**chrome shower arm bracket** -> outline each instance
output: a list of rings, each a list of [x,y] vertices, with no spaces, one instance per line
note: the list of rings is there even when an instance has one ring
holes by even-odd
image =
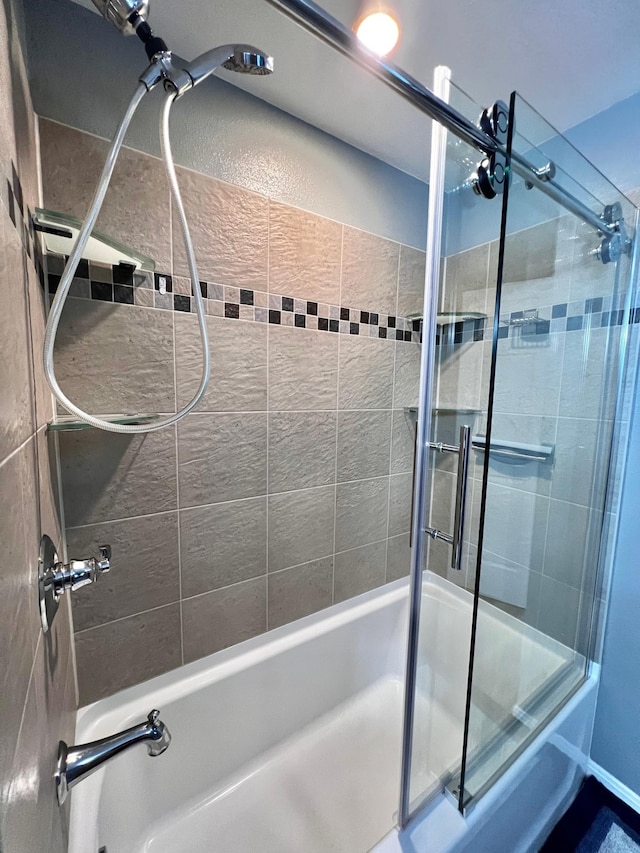
[[[139,79],[149,93],[158,83],[162,83],[166,91],[174,91],[177,98],[192,87],[193,80],[186,70],[176,67],[173,61],[171,51],[165,50],[155,55]]]
[[[481,130],[486,134],[496,140],[498,144],[496,149],[482,159],[470,181],[473,189],[476,194],[488,199],[494,198],[497,194],[502,193],[507,180],[506,157],[504,150],[507,140],[509,120],[509,109],[503,101],[496,101],[492,107],[483,110],[478,123]]]

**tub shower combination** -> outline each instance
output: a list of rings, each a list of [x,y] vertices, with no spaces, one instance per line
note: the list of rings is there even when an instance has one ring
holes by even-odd
[[[414,404],[403,411],[414,453],[410,575],[88,705],[78,712],[77,746],[61,745],[57,778],[60,803],[73,786],[70,853],[198,853],[205,850],[254,853],[392,851],[534,850],[581,782],[594,702],[610,549],[615,525],[615,481],[625,447],[621,413],[627,352],[635,337],[633,274],[635,208],[517,95],[482,110],[451,83],[447,69],[437,68],[433,93],[399,69],[364,52],[347,29],[308,0],[269,0],[274,6],[378,77],[433,119],[424,303],[404,333],[419,339],[422,366]],[[95,3],[124,32],[136,32],[145,43],[151,63],[115,138],[96,197],[54,299],[45,346],[46,372],[57,398],[76,417],[99,429],[143,433],[175,423],[195,407],[208,385],[209,358],[199,277],[168,144],[170,103],[219,67],[262,74],[273,71],[272,59],[251,46],[226,46],[181,67],[147,26],[145,2]],[[181,224],[203,344],[203,370],[199,391],[179,414],[144,424],[119,424],[86,414],[63,394],[53,372],[53,344],[64,302],[100,208],[130,117],[146,89],[161,81],[168,92],[162,127],[166,169]],[[55,617],[55,604],[64,588],[78,589],[110,565],[74,561],[63,567],[52,549],[41,587],[44,623]]]

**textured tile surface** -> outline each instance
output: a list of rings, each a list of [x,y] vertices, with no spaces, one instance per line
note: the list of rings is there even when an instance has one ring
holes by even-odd
[[[344,411],[338,413],[338,441],[337,474],[338,482],[367,479],[388,474],[390,457],[391,411]]]
[[[390,408],[392,404],[393,392],[394,345],[384,340],[370,340],[353,337],[341,339],[339,358],[339,399],[338,404],[340,409]]]
[[[268,629],[275,628],[327,607],[332,603],[333,568],[333,557],[329,557],[269,574],[268,579]]]
[[[126,147],[122,147],[97,225],[99,229],[115,239],[152,257],[161,269],[169,269],[171,258],[169,192],[162,162]],[[40,119],[40,132],[44,203],[47,208],[82,219],[87,211],[105,161],[109,142],[46,119]]]
[[[110,544],[112,548],[111,570],[100,577],[99,582],[83,589],[81,594],[72,597],[75,630],[79,631],[179,600],[180,596],[177,511],[162,514],[67,529],[67,546],[70,559],[80,559],[97,555],[99,545]]]
[[[393,474],[412,471],[414,455],[416,430],[416,417],[401,409],[395,409],[392,414],[392,437],[390,471]]]
[[[388,535],[393,536],[408,532],[411,525],[411,492],[413,479],[411,473],[391,475],[390,480],[389,507],[389,528]]]
[[[336,551],[341,551],[387,538],[388,488],[388,476],[376,479],[341,484],[337,485],[336,508]]]
[[[256,578],[183,601],[184,662],[189,662],[258,635],[266,630],[266,578]]]
[[[386,581],[391,582],[409,574],[410,570],[411,551],[409,545],[409,533],[387,539],[387,550]]]
[[[345,226],[343,240],[342,273],[342,304],[369,307],[393,315],[396,309],[399,257],[399,244],[354,228]]]
[[[175,462],[175,433],[173,427],[141,436],[126,436],[92,430],[60,433],[60,447],[66,524],[71,527],[121,518],[177,509]]]
[[[423,309],[425,281],[425,252],[401,244],[400,248],[397,305],[397,315],[403,317],[417,313],[421,314]]]
[[[189,170],[178,167],[177,172],[198,265],[199,278],[227,285],[266,290],[268,247],[268,200],[264,197]],[[179,230],[175,228],[173,236],[174,274],[185,276],[188,272],[182,238]]]
[[[268,500],[268,562],[270,572],[315,560],[333,554],[333,546],[335,502],[335,487],[328,486],[318,488],[270,496]]]
[[[55,351],[56,374],[62,389],[76,405],[91,413],[101,414],[120,412],[175,412],[175,395],[173,361],[173,319],[171,314],[127,305],[119,305],[82,299],[69,299],[61,319]]]
[[[259,497],[180,511],[180,536],[182,583],[182,593],[185,598],[222,587],[266,573],[266,497]]]
[[[394,376],[393,408],[414,407],[418,405],[420,369],[421,347],[417,344],[396,343],[396,348]]]
[[[76,634],[76,656],[80,689],[80,705],[87,704],[129,686],[146,680],[181,665],[180,632],[180,604],[172,604],[93,628]],[[96,661],[100,661],[100,666],[96,667]]]
[[[192,414],[178,425],[178,470],[181,508],[238,499],[266,494],[267,415],[262,413],[233,414]]]
[[[272,326],[269,331],[269,410],[323,410],[336,409],[338,373],[338,337],[312,331],[304,332],[299,330]]]
[[[343,601],[368,590],[380,586],[385,583],[386,550],[387,546],[386,540],[359,548],[336,554],[335,559],[335,602]]]
[[[338,223],[285,205],[269,202],[269,285],[272,292],[290,295],[294,297],[327,303],[338,304],[340,299],[340,272],[342,237],[342,226]]]
[[[211,364],[211,370],[209,384],[202,401],[198,404],[197,411],[265,411],[267,406],[267,326],[250,323],[242,323],[215,317],[207,317],[207,325]],[[183,406],[193,397],[199,385],[202,362],[202,347],[197,319],[189,314],[175,317],[176,353],[176,376],[179,405]]]
[[[332,484],[335,480],[336,426],[336,414],[332,412],[272,412],[269,416],[269,492],[272,493]]]

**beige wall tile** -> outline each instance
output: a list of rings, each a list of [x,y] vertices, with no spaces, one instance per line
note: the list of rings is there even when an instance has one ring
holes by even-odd
[[[266,496],[190,509],[180,511],[180,530],[182,593],[185,598],[233,584],[266,573]]]
[[[267,413],[235,413],[231,414],[192,414],[178,424],[178,472],[181,508],[215,503],[267,494]]]
[[[93,628],[76,634],[76,655],[80,693],[80,704],[84,705],[129,686],[144,681],[180,665],[182,661],[180,635],[180,604],[173,604]],[[100,666],[96,667],[96,661],[100,661]]]
[[[123,146],[96,227],[119,241],[152,257],[161,271],[169,270],[171,261],[171,242],[169,192],[163,165],[160,160]],[[86,214],[107,155],[108,142],[90,135],[45,119],[40,119],[40,133],[44,204],[47,208],[82,219]]]
[[[340,279],[342,236],[342,224],[285,205],[269,202],[269,288],[271,292],[319,302],[340,304]]]
[[[328,557],[302,565],[268,574],[268,629],[275,628],[316,612],[332,604],[333,574],[333,557]]]
[[[178,528],[177,511],[163,514],[96,524],[67,530],[67,546],[70,559],[79,559],[97,555],[99,545],[108,544],[112,547],[111,570],[99,578],[99,582],[86,588],[72,598],[75,630],[79,631],[179,600],[180,588],[178,549]]]
[[[264,325],[214,317],[207,317],[207,325],[211,364],[211,372],[208,387],[202,400],[197,407],[197,412],[214,411],[267,411],[267,329]],[[199,385],[202,366],[202,347],[197,319],[190,315],[177,314],[175,318],[176,370],[179,406],[184,406],[194,395]]]
[[[187,663],[263,633],[266,629],[266,577],[249,580],[218,590],[185,600],[183,606],[184,659]]]
[[[270,572],[315,560],[333,554],[335,506],[335,486],[328,486],[270,496],[268,500],[268,566]]]
[[[343,240],[342,281],[341,304],[394,316],[396,310],[399,257],[399,244],[354,228],[345,226]]]
[[[269,407],[271,411],[310,410],[336,409],[338,374],[338,335],[272,326],[269,329]]]
[[[336,430],[336,412],[271,412],[269,416],[269,458],[268,471],[269,481],[268,488],[270,493],[327,485],[335,482]]]
[[[337,475],[338,482],[365,479],[388,474],[390,461],[391,411],[343,411],[338,413],[338,430]]]
[[[268,200],[264,197],[183,168],[178,167],[177,172],[197,261],[200,279],[227,285],[260,290],[267,290],[268,236]],[[174,273],[183,276],[189,275],[181,232],[177,227],[173,232]]]
[[[337,485],[336,504],[336,522],[335,543],[336,551],[342,551],[387,538],[388,490],[388,476],[376,479],[359,481],[352,483],[345,483]]]
[[[335,555],[335,601],[340,602],[371,589],[383,585],[385,581],[386,554],[387,542],[383,541],[340,553]]]
[[[401,317],[406,317],[412,314],[422,314],[424,300],[425,278],[425,252],[401,244],[400,249],[397,305],[396,314]]]
[[[71,527],[177,509],[175,430],[170,428],[144,435],[130,436],[91,430],[60,433],[60,448],[66,524]]]
[[[360,337],[343,335],[340,339],[339,366],[339,398],[338,405],[340,409],[380,409],[391,408],[393,396],[394,344],[386,340],[365,339]]]

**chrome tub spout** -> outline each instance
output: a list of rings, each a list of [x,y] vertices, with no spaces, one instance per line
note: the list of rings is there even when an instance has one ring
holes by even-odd
[[[145,743],[149,755],[153,757],[161,755],[170,745],[171,735],[168,729],[160,719],[158,710],[154,710],[149,713],[147,721],[110,736],[85,744],[69,746],[61,740],[59,747],[57,768],[55,776],[58,801],[61,805],[65,800],[69,790],[104,764],[122,752],[139,743]]]

